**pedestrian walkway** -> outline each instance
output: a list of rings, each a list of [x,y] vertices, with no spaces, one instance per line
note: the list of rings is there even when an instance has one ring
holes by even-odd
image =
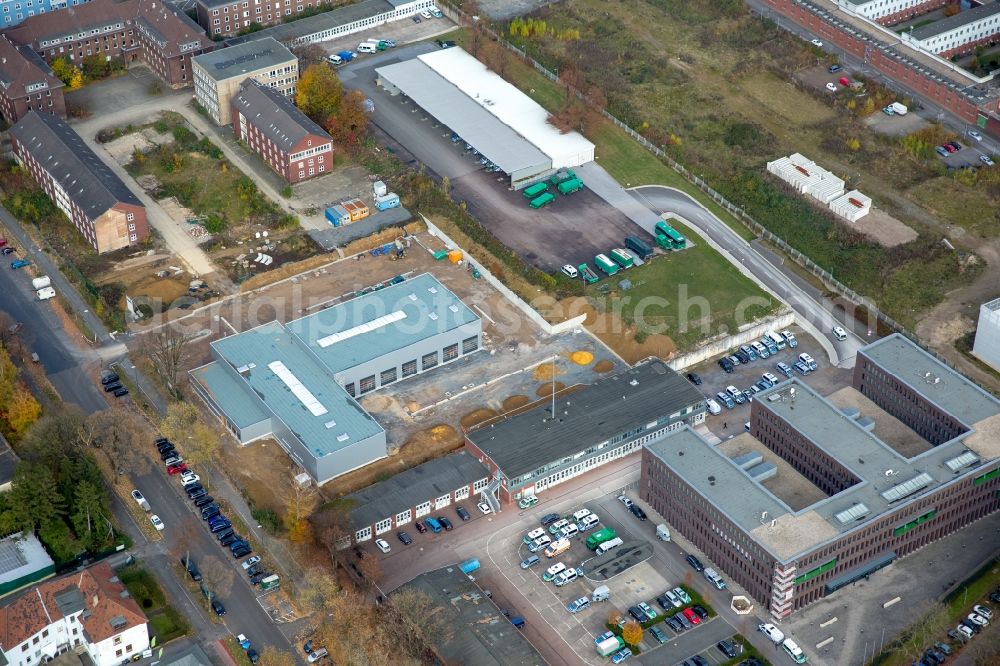
[[[656,223],[659,219],[658,215],[640,202],[628,192],[600,166],[593,161],[573,169],[583,181],[586,187],[596,194],[607,203],[628,217],[643,229],[652,234]]]

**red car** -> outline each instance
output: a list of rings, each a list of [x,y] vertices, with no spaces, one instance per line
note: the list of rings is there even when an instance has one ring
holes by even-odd
[[[185,472],[188,469],[185,463],[181,463],[167,467],[167,471],[169,475],[173,475]]]
[[[942,147],[950,153],[958,152],[957,151],[957,150],[953,145],[949,144],[943,144],[943,146]]]
[[[692,625],[697,625],[701,623],[701,618],[690,608],[686,608],[682,611],[684,615]]]

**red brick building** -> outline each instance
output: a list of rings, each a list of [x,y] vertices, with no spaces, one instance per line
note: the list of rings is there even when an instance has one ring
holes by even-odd
[[[197,0],[196,7],[199,24],[211,35],[228,36],[234,35],[254,24],[264,26],[268,26],[281,23],[283,19],[320,6],[332,4],[329,0]]]
[[[245,143],[289,183],[295,183],[330,171],[333,163],[333,147],[330,135],[298,109],[293,102],[276,90],[248,78],[241,86],[240,91],[231,101],[233,127],[236,137]]]
[[[29,48],[16,45],[4,36],[0,34],[0,112],[9,123],[13,124],[32,110],[64,117],[66,113],[62,82],[54,75],[48,64]]]
[[[149,235],[149,229],[144,206],[125,184],[110,170],[65,121],[55,115],[31,111],[9,130],[15,158],[25,167],[54,203],[70,220],[100,254],[139,244]]]
[[[176,11],[160,0],[91,0],[83,4],[31,17],[3,33],[15,44],[31,48],[49,62],[63,56],[78,67],[87,56],[101,55],[111,58],[122,58],[126,63],[143,62],[171,87],[178,88],[192,84],[191,57],[214,50],[215,45],[198,25],[182,12]]]

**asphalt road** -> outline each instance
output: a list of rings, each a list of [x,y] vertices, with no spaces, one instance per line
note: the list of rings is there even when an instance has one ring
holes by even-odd
[[[191,555],[197,563],[212,555],[236,566],[233,584],[218,593],[227,609],[225,624],[234,633],[245,633],[256,644],[288,648],[289,641],[258,604],[254,590],[227,550],[222,549],[189,504],[177,483],[168,477],[161,466],[155,465],[136,477],[135,482],[166,526],[163,540],[149,544],[135,525],[119,499],[113,495],[115,514],[134,540],[137,555],[166,588],[174,603],[200,634],[216,635],[204,615],[204,604],[190,596],[175,575],[168,555],[175,540],[174,534],[184,517],[198,524],[189,543]],[[123,364],[131,365],[124,353],[124,346],[114,341],[99,321],[91,315],[87,322],[103,344],[95,349],[80,348],[70,336],[49,302],[35,302],[29,276],[23,269],[13,270],[5,260],[0,266],[0,289],[4,294],[0,308],[21,324],[18,335],[27,353],[36,352],[51,382],[64,400],[79,405],[88,415],[109,406],[94,371],[88,372],[86,364],[107,359],[123,359]],[[0,219],[6,229],[5,236],[18,250],[18,256],[28,256],[42,273],[49,275],[57,292],[86,317],[84,302],[46,254],[26,243],[27,237],[5,209],[0,206]],[[135,445],[152,447],[152,442],[142,442]]]
[[[798,323],[822,344],[833,364],[842,367],[851,367],[857,350],[866,343],[853,330],[854,321],[836,319],[831,312],[835,310],[835,303],[814,298],[803,281],[779,264],[772,263],[773,255],[766,256],[742,238],[712,213],[686,194],[676,189],[660,186],[644,186],[630,190],[637,199],[658,212],[673,212],[686,220],[733,263],[742,267],[795,310]],[[835,340],[831,332],[834,325],[842,325],[848,332],[848,339],[842,342]]]

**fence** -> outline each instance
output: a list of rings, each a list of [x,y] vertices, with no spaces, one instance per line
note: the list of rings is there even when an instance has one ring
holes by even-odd
[[[822,281],[825,287],[852,303],[862,307],[886,327],[903,335],[949,367],[955,367],[950,361],[925,345],[900,323],[878,309],[874,302],[851,289],[780,237],[772,233],[739,206],[735,205],[697,176],[672,158],[661,148],[655,145],[628,125],[602,108],[600,114],[624,131],[642,146],[708,196],[754,233],[781,249],[797,263]],[[557,75],[532,58],[528,54],[493,31],[480,24],[482,30],[499,44],[513,53],[551,81],[564,85]],[[467,25],[474,23],[467,14],[447,2],[442,1],[438,4],[456,22]],[[578,98],[587,103],[581,92],[573,91]]]

